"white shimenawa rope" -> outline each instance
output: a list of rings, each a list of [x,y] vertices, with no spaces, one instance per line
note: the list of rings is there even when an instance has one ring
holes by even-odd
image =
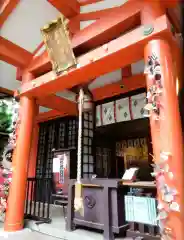
[[[83,89],[80,89],[79,96],[79,119],[78,136],[78,156],[77,161],[78,159],[77,164],[77,183],[81,183],[81,172],[82,156],[82,118],[83,108],[84,98],[84,94]]]

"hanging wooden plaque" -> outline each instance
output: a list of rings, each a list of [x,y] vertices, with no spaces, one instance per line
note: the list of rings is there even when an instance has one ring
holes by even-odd
[[[56,73],[56,74],[60,74],[61,72],[66,71],[77,64],[76,59],[73,52],[69,35],[69,32],[67,28],[68,24],[67,20],[62,14],[58,19],[53,21],[42,28],[41,31],[43,38],[44,44],[45,42],[46,47],[50,60],[52,64],[53,71],[57,72]]]

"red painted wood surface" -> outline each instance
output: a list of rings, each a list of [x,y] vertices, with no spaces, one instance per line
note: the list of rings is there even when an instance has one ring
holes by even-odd
[[[50,72],[39,77],[34,80],[34,87],[32,82],[23,84],[21,94],[25,94],[36,97],[43,96],[67,89],[69,89],[77,85],[86,83],[95,78],[108,72],[110,72],[128,65],[132,62],[135,62],[141,59],[143,55],[144,45],[149,41],[155,38],[162,37],[170,38],[172,34],[170,30],[170,26],[166,16],[162,16],[154,22],[154,32],[148,36],[143,36],[142,30],[143,31],[142,27],[138,28],[133,31],[126,34],[108,43],[108,52],[103,46],[96,49],[78,58],[79,68],[72,69],[67,73],[63,73],[59,76],[56,76],[54,72]],[[129,54],[131,53],[137,53],[135,54]]]
[[[6,0],[2,1],[2,4],[0,4],[0,27],[1,29],[3,25],[8,18],[9,16],[13,11],[16,8],[17,4],[21,1],[19,0]]]

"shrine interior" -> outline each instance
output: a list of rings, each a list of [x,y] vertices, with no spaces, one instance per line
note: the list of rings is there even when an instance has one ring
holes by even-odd
[[[144,154],[142,156],[144,159],[141,159],[149,164],[147,165],[151,164],[151,146],[150,129],[149,122],[147,118],[142,118],[144,119],[139,119],[113,123],[109,125],[97,126],[95,129],[94,136],[96,163],[95,168],[97,177],[110,178],[122,178],[126,168],[134,167],[138,167],[140,163],[139,159],[141,156],[131,156],[136,159],[137,157],[137,162],[132,165],[127,166],[126,160],[128,161],[125,156],[126,148],[131,147],[134,153],[134,149],[141,147],[144,143],[146,151],[145,154],[147,155],[146,160]],[[115,101],[119,99],[126,96],[118,96],[118,97],[113,100]],[[149,178],[146,180],[150,180],[150,176]]]
[[[123,154],[123,145],[127,147],[134,147],[141,148],[142,144],[146,145],[147,148],[149,148],[149,153],[145,160],[145,156],[142,156],[143,160],[150,166],[152,162],[151,153],[152,153],[151,148],[151,142],[149,128],[149,123],[146,119],[140,120],[135,120],[131,122],[123,123],[115,123],[114,125],[103,127],[99,127],[95,132],[96,164],[95,168],[97,177],[104,178],[122,178],[125,171],[126,161],[128,161]],[[140,167],[141,156],[137,156],[137,163],[130,163],[129,167]],[[150,180],[150,174],[148,178],[143,180]],[[121,131],[119,130],[121,127]],[[136,156],[133,157],[136,158]]]

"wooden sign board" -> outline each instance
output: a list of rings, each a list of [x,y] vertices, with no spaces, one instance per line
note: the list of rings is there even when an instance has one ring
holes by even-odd
[[[53,71],[55,71],[57,75],[58,74],[69,69],[70,68],[76,66],[77,63],[73,51],[70,40],[68,28],[67,30],[67,20],[62,14],[61,17],[56,20],[53,21],[42,28],[41,31],[43,38],[44,44],[45,42],[46,47],[50,60],[52,64]]]

